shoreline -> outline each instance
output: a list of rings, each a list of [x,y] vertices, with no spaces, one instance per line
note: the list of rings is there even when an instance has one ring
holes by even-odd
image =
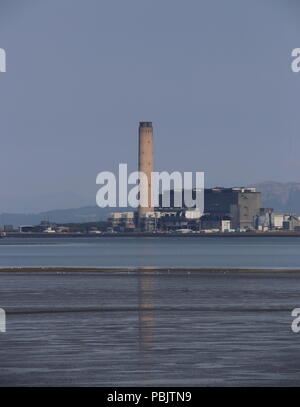
[[[231,238],[246,237],[300,237],[300,231],[277,231],[261,232],[258,231],[254,232],[217,232],[205,233],[201,232],[189,233],[166,233],[162,232],[152,233],[132,232],[124,233],[120,232],[112,233],[103,232],[98,234],[88,233],[28,233],[8,232],[4,235],[1,235],[0,239],[19,238],[62,238],[107,238],[105,237],[114,238],[122,237],[157,238],[164,237],[169,238],[180,237],[187,238],[185,237],[201,238],[206,237],[210,238],[219,237]]]
[[[246,273],[291,273],[296,274],[300,273],[300,269],[282,268],[248,268],[239,267],[235,268],[217,267],[202,267],[198,268],[192,267],[121,267],[65,267],[52,266],[40,267],[27,267],[0,267],[0,273],[16,273],[14,274],[23,273],[71,273],[107,273],[107,272],[128,274],[141,273],[146,274],[180,272],[185,273],[205,273],[209,272],[216,273],[235,273],[239,272]]]

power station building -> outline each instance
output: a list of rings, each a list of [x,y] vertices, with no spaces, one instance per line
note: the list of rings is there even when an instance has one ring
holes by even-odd
[[[254,229],[256,217],[260,215],[261,203],[261,193],[257,192],[255,188],[233,187],[235,188],[217,188],[205,189],[204,202],[205,214],[209,214],[213,216],[221,216],[229,218],[231,221],[231,228],[237,230]]]
[[[252,230],[258,227],[257,225],[263,222],[261,206],[261,193],[257,192],[255,188],[241,187],[226,188],[220,187],[205,189],[204,194],[204,214],[198,214],[196,208],[190,208],[183,205],[181,208],[175,207],[174,203],[176,194],[182,194],[182,202],[184,202],[184,190],[180,191],[174,190],[169,191],[170,197],[170,205],[167,207],[162,207],[164,190],[160,196],[158,207],[153,208],[152,203],[152,188],[151,181],[154,168],[153,137],[153,127],[152,122],[140,122],[138,133],[138,171],[146,177],[141,176],[139,184],[139,197],[140,205],[136,213],[133,212],[119,213],[112,214],[110,219],[113,229],[133,230],[135,224],[135,230],[143,231],[164,230],[176,230],[184,228],[188,228],[192,230],[217,229],[221,231],[232,230]],[[196,190],[192,190],[192,199],[195,199]]]
[[[215,227],[216,221],[230,220],[231,224],[230,229],[239,230],[254,229],[257,216],[260,216],[261,206],[261,193],[257,192],[255,188],[251,188],[237,187],[231,188],[215,187],[217,188],[205,189],[204,194],[204,216],[202,220],[205,224],[201,229],[209,229],[210,223],[213,230]],[[162,204],[162,195],[160,196],[159,207],[157,210],[170,212],[170,208],[175,212],[181,212],[188,209],[194,209],[185,207],[181,208],[175,208],[174,201],[174,191],[171,191],[170,196],[170,207],[164,208]],[[193,191],[192,195],[195,200],[195,191]],[[184,198],[182,195],[182,202],[184,202]],[[182,191],[183,196],[185,191]]]

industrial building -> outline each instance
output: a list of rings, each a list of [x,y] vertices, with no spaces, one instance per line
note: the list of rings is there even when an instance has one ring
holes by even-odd
[[[261,208],[259,213],[256,217],[255,222],[255,229],[262,231],[266,231],[275,229],[275,223],[274,218],[275,220],[274,212],[272,208]]]
[[[217,188],[205,189],[204,194],[204,216],[203,220],[208,230],[209,220],[211,225],[216,221],[230,221],[230,229],[239,230],[255,229],[256,219],[260,214],[261,208],[261,193],[257,192],[255,188],[235,187],[231,188],[215,187]],[[155,210],[163,211],[172,209],[174,213],[182,211],[182,209],[193,209],[191,208],[175,208],[174,201],[175,192],[171,190],[170,197],[170,208],[164,208],[162,204],[163,200],[161,194],[159,202],[159,207]],[[193,190],[193,199],[195,194]],[[182,195],[185,193],[182,190]]]
[[[300,220],[298,216],[292,214],[286,216],[284,221],[283,222],[283,229],[286,230],[300,230]]]
[[[231,219],[228,217],[221,216],[217,215],[205,215],[201,217],[201,230],[206,231],[212,230],[215,231],[223,232],[227,232],[231,231]]]
[[[261,193],[257,192],[255,188],[233,187],[235,188],[214,188],[205,190],[204,201],[205,212],[206,214],[222,216],[231,220],[231,228],[237,230],[255,229],[255,219],[260,214],[261,202]]]
[[[116,213],[111,213],[108,219],[108,221],[112,230],[116,231],[125,232],[131,231],[136,229],[137,218],[135,213],[133,212],[114,212]]]
[[[222,232],[256,230],[262,231],[283,229],[294,230],[300,227],[299,217],[292,215],[275,214],[272,208],[261,208],[261,193],[250,187],[235,187],[229,188],[217,187],[204,190],[204,213],[200,213],[195,207],[191,208],[187,207],[183,204],[180,208],[176,207],[175,202],[176,194],[182,194],[182,202],[184,202],[185,190],[179,190],[162,191],[159,198],[159,205],[155,209],[151,205],[151,196],[152,192],[151,175],[154,170],[153,137],[153,127],[152,122],[140,122],[138,132],[138,143],[139,147],[138,162],[138,171],[147,175],[147,179],[140,178],[139,191],[139,200],[147,205],[139,205],[137,212],[124,212],[112,213],[109,218],[111,230],[122,231],[174,231],[178,230],[207,231],[212,230]],[[164,193],[169,193],[170,201],[167,207],[163,207]],[[196,190],[192,190],[192,199],[195,199]]]

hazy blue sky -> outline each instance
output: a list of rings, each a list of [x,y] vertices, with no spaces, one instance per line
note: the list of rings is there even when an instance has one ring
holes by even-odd
[[[0,175],[0,211],[34,211],[94,204],[96,191],[95,179],[99,171],[116,170],[118,163],[127,162],[132,170],[136,170],[137,148],[137,126],[139,121],[153,121],[155,129],[155,161],[157,170],[205,171],[207,185],[232,185],[247,184],[265,180],[300,181],[299,139],[300,75],[292,72],[290,66],[292,49],[300,46],[300,8],[294,0],[14,0],[0,0],[0,46],[7,51],[7,73],[0,75],[0,124],[1,144]]]

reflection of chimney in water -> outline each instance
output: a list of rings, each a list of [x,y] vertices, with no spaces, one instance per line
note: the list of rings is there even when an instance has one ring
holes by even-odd
[[[155,323],[154,316],[153,305],[152,300],[153,302],[154,281],[152,275],[144,275],[142,274],[139,278],[138,284],[139,310],[139,333],[140,349],[147,354],[147,351],[151,350],[154,337],[154,327]]]

